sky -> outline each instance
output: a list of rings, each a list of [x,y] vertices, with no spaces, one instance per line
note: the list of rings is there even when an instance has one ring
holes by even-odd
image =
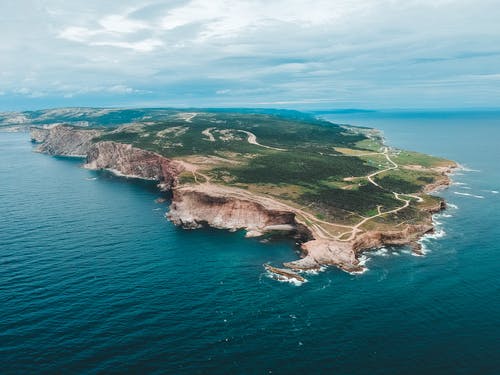
[[[365,108],[500,108],[500,4],[498,0],[235,0],[140,0],[0,0],[0,111],[71,106],[219,107],[264,107],[310,109]]]

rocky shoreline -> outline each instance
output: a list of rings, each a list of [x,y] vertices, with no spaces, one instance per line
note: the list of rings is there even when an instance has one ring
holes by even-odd
[[[36,151],[53,155],[76,156],[85,158],[85,168],[96,170],[105,169],[124,176],[158,181],[160,190],[172,192],[172,202],[167,217],[176,225],[189,229],[193,229],[205,226],[230,230],[246,230],[248,237],[257,237],[267,233],[284,233],[295,238],[300,247],[302,258],[283,264],[287,269],[281,269],[281,276],[286,277],[286,273],[295,274],[295,271],[318,269],[326,265],[336,266],[348,272],[358,272],[362,267],[359,261],[359,255],[363,252],[389,245],[410,245],[418,255],[420,251],[418,239],[434,230],[431,215],[444,209],[446,204],[442,201],[434,207],[428,208],[429,220],[423,224],[406,225],[403,229],[383,231],[366,231],[355,236],[350,240],[337,240],[318,236],[313,229],[297,219],[297,210],[270,198],[255,195],[244,190],[217,185],[207,182],[200,184],[179,184],[179,176],[185,169],[185,163],[169,159],[158,154],[125,144],[107,141],[96,142],[92,140],[101,134],[99,130],[78,128],[61,125],[30,128],[32,142],[39,144]],[[450,184],[449,174],[455,166],[451,165],[442,171],[442,179],[426,187],[426,192],[444,188]]]

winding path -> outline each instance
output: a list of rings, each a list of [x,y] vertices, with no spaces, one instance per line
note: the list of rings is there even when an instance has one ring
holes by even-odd
[[[262,147],[279,151],[286,151],[286,149],[283,149],[269,146],[263,145],[257,142],[257,138],[256,135],[248,131],[242,130],[236,130],[243,133],[244,133],[248,136],[248,140],[247,138],[248,143]]]
[[[419,202],[423,202],[422,198],[416,195],[399,193],[392,191],[392,193],[397,200],[404,202],[404,204],[398,208],[387,211],[381,211],[380,206],[377,206],[378,213],[362,220],[357,224],[353,226],[351,231],[345,232],[336,237],[339,241],[348,241],[352,240],[361,229],[359,228],[368,221],[381,216],[398,212],[409,206],[411,201],[410,199],[404,199],[400,196],[405,196],[410,197],[415,199]],[[388,168],[378,171],[367,176],[366,177],[368,181],[379,188],[383,189],[383,187],[372,179],[377,175],[391,170],[399,168],[399,165],[392,160],[389,155],[389,148],[386,146],[382,154],[383,154],[392,166]],[[342,239],[342,237],[350,233],[352,234],[346,239]]]
[[[379,174],[392,170],[397,169],[399,166],[389,157],[388,152],[389,148],[385,147],[384,151],[380,154],[385,156],[388,161],[392,164],[392,166],[383,170],[378,171],[371,174],[367,176],[366,177],[370,183],[380,188],[382,188],[379,184],[374,181],[373,178],[374,177]]]
[[[215,138],[211,132],[211,131],[216,128],[211,127],[213,128],[208,128],[203,130],[202,133],[204,136],[208,137],[208,139],[204,139],[213,142],[215,142]]]
[[[398,193],[394,191],[391,192],[394,196],[396,200],[403,202],[403,205],[394,209],[387,211],[382,211],[381,206],[377,206],[377,214],[369,217],[362,217],[361,221],[354,225],[348,225],[338,224],[322,220],[310,213],[300,208],[297,208],[276,200],[264,195],[253,193],[242,190],[237,193],[243,195],[248,199],[260,201],[266,201],[287,210],[291,211],[295,213],[297,222],[306,226],[312,230],[317,238],[328,239],[334,239],[339,241],[346,242],[353,240],[358,233],[362,231],[361,226],[371,220],[384,215],[396,213],[408,207],[411,203],[411,199],[405,199],[401,197],[409,197],[415,199],[419,202],[424,201],[418,195]],[[389,154],[389,148],[385,147],[383,152],[377,153],[370,153],[370,155],[384,155],[391,166],[382,170],[377,171],[364,177],[372,184],[380,189],[384,189],[381,185],[374,181],[373,177],[385,172],[399,168],[399,165],[392,160]],[[248,135],[248,143],[271,149],[282,151],[286,150],[263,145],[259,144],[256,137],[253,133],[242,130],[237,130]],[[201,176],[205,179],[205,184],[210,185],[210,177],[200,172],[194,166],[188,169],[192,172],[196,183],[200,183],[197,177]],[[338,235],[333,235],[320,224],[329,225],[336,227],[350,229]],[[213,128],[208,128],[203,133],[208,136]],[[347,234],[349,237],[343,239]]]
[[[228,129],[226,130],[231,130],[243,133],[247,135],[247,142],[254,145],[265,148],[280,151],[288,151],[285,149],[269,146],[264,145],[259,143],[255,134],[251,132],[243,130],[235,129]],[[211,132],[215,129],[217,128],[213,127],[203,129],[202,134],[208,138],[204,139],[213,142],[216,140],[214,136]]]

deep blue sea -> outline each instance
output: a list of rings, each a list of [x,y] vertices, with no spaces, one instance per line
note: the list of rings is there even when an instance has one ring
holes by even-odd
[[[423,257],[412,256],[406,248],[384,249],[367,257],[368,272],[355,276],[333,269],[308,277],[309,281],[301,286],[277,282],[266,275],[261,264],[268,262],[275,264],[298,257],[292,242],[283,240],[266,243],[243,238],[243,234],[212,230],[188,231],[176,228],[164,218],[168,205],[154,203],[159,194],[151,183],[124,179],[80,168],[81,160],[34,154],[27,134],[0,134],[0,374],[84,373],[237,374],[500,374],[500,143],[500,113],[392,113],[377,112],[327,115],[331,121],[382,128],[390,145],[454,159],[468,168],[455,174],[453,186],[442,194],[452,206],[437,218],[437,236],[423,240],[428,253]]]

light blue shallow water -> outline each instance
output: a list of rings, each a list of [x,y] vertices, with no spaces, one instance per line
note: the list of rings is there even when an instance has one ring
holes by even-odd
[[[187,231],[176,228],[163,217],[167,207],[153,202],[159,196],[151,184],[123,179],[79,168],[80,161],[32,153],[27,134],[0,134],[0,373],[108,373],[112,372],[192,374],[334,373],[341,374],[497,373],[500,367],[499,350],[500,284],[499,280],[500,234],[500,195],[492,192],[500,190],[500,114],[392,114],[330,115],[331,120],[383,128],[390,144],[455,159],[478,172],[462,172],[454,180],[467,185],[455,185],[441,195],[456,206],[437,218],[446,236],[424,241],[429,253],[424,257],[413,257],[404,249],[392,249],[370,257],[366,274],[354,276],[333,269],[309,278],[309,282],[298,287],[267,278],[261,264],[270,261],[275,264],[297,257],[291,241],[264,243],[243,238],[243,234],[211,230]],[[454,194],[470,193],[484,198]]]

